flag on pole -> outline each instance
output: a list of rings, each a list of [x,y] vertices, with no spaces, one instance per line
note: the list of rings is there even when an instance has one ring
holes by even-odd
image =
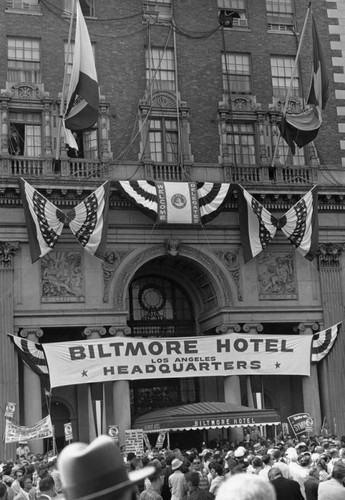
[[[67,110],[64,118],[66,128],[73,130],[81,130],[89,128],[94,125],[98,118],[99,110],[99,94],[98,81],[92,47],[86,23],[78,0],[77,1],[76,29],[72,72],[68,92],[66,104]]]
[[[311,362],[318,362],[322,360],[331,350],[341,329],[342,323],[341,322],[333,326],[320,332],[315,333],[313,336],[311,354]]]
[[[108,223],[109,199],[109,181],[107,181],[74,208],[66,214],[70,229],[81,244],[90,254],[102,259],[105,253],[106,242]]]
[[[28,235],[32,263],[41,258],[51,251],[61,234],[63,229],[64,214],[52,203],[22,178],[19,181],[21,189],[21,194]]]
[[[239,214],[240,230],[245,264],[261,252],[273,238],[276,232],[277,228],[274,224],[274,219],[269,211],[262,205],[240,185],[238,185],[238,198]]]
[[[312,30],[313,52],[313,66],[310,90],[307,102],[311,107],[302,113],[294,114],[287,114],[283,116],[279,126],[282,136],[290,147],[294,155],[295,153],[295,143],[299,148],[303,147],[315,139],[322,124],[322,117],[321,110],[325,108],[329,95],[329,79],[321,45],[314,17],[312,15]]]

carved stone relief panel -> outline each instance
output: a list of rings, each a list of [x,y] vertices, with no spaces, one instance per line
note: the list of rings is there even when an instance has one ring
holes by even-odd
[[[224,251],[217,251],[215,252],[217,256],[223,263],[226,267],[230,273],[233,279],[236,286],[237,292],[237,297],[239,301],[243,301],[243,288],[241,275],[239,255],[239,249],[235,250],[237,251],[232,251],[228,250]]]
[[[41,259],[41,302],[84,302],[84,284],[82,268],[82,253],[78,251],[52,251]]]
[[[295,256],[294,252],[283,252],[285,251],[269,252],[265,251],[257,257],[257,269],[259,300],[294,300],[298,299],[298,292],[296,276]]]

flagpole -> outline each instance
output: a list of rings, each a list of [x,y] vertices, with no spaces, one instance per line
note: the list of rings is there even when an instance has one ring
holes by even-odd
[[[57,139],[55,157],[56,160],[59,160],[60,155],[61,132],[64,116],[64,95],[67,76],[67,72],[70,49],[71,44],[72,32],[74,18],[75,12],[76,0],[72,0],[72,7],[71,18],[70,22],[68,39],[67,52],[65,59],[64,68],[64,72],[62,88],[62,92],[60,104],[60,111],[58,124]]]
[[[306,29],[308,19],[311,8],[311,1],[309,1],[308,7],[305,18],[301,34],[295,59],[291,77],[288,91],[286,96],[285,103],[282,113],[283,118],[285,116],[288,108],[289,102],[290,97],[292,92],[293,82],[298,63],[303,41],[304,36]],[[279,129],[277,141],[275,147],[274,154],[272,160],[271,167],[274,167],[274,165],[277,154],[281,133]]]

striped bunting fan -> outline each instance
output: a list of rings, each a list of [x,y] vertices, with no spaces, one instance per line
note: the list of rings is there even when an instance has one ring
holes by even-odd
[[[317,205],[317,187],[315,186],[290,209],[284,215],[278,219],[274,216],[240,185],[238,185],[238,197],[240,229],[244,259],[246,263],[260,253],[275,236],[277,229],[280,229],[301,254],[307,259],[311,261],[316,255],[318,248],[318,228]]]
[[[49,376],[48,366],[43,349],[42,345],[17,336],[11,334],[7,334],[10,339],[13,343],[17,352],[25,364],[31,368],[37,375],[42,376]]]
[[[342,326],[342,322],[341,322],[333,326],[320,332],[315,333],[313,336],[311,354],[311,362],[318,362],[322,360],[331,350],[334,344]]]
[[[115,184],[127,198],[133,202],[144,212],[156,221],[157,224],[202,224],[217,216],[226,203],[228,195],[230,191],[230,183],[192,182],[126,181],[119,181]]]

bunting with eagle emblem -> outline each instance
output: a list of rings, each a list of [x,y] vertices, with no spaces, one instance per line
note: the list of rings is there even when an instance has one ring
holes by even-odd
[[[274,237],[277,229],[280,229],[301,254],[308,260],[313,260],[316,255],[318,248],[318,228],[317,205],[317,187],[315,186],[279,219],[275,217],[239,184],[238,187],[238,198],[240,230],[244,258],[245,264],[261,252]]]
[[[46,255],[55,245],[62,232],[66,220],[72,232],[81,244],[90,254],[102,259],[105,251],[108,222],[109,198],[109,181],[107,181],[74,208],[65,213],[60,210],[28,183],[24,179],[20,179],[22,199],[27,227],[31,258],[33,263],[40,258]]]
[[[139,208],[156,221],[157,224],[202,224],[217,216],[227,200],[228,195],[230,191],[230,183],[194,182],[124,181],[118,181],[116,184],[126,197],[136,204]]]
[[[342,322],[335,325],[320,332],[315,333],[313,336],[311,352],[311,362],[318,362],[322,360],[331,350],[336,340],[342,326]]]
[[[108,224],[109,198],[109,181],[107,181],[74,208],[66,214],[66,218],[69,222],[68,223],[71,230],[80,243],[90,254],[100,258],[104,257]]]
[[[51,251],[61,234],[63,229],[64,222],[64,214],[52,203],[22,178],[19,181],[21,189],[21,194],[28,234],[31,257],[33,263],[44,256]]]

